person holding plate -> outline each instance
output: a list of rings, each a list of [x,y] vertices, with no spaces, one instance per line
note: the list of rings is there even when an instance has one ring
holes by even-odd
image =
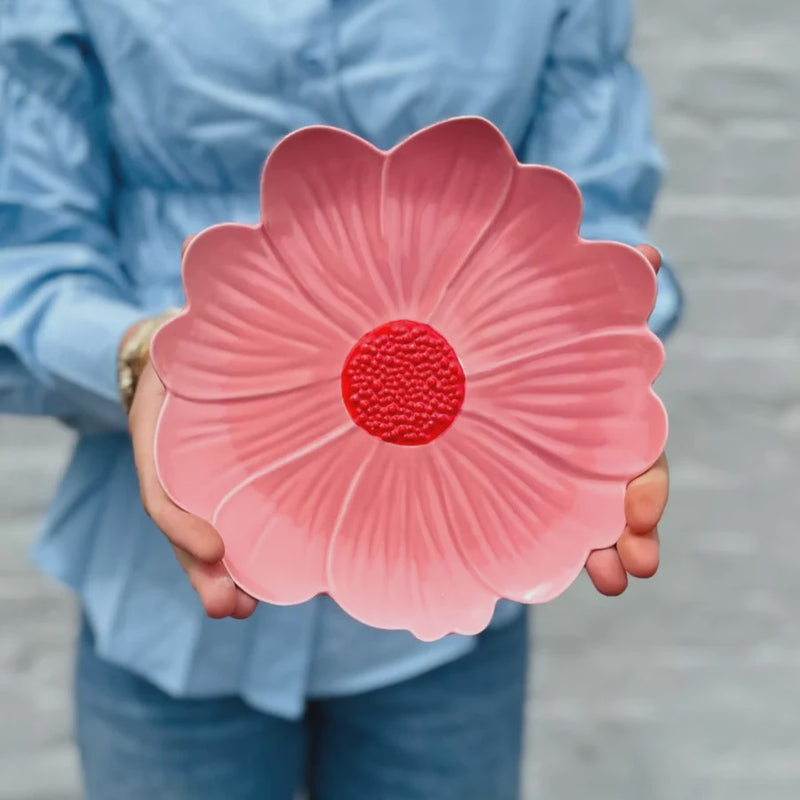
[[[584,195],[582,237],[639,246],[641,255],[626,255],[649,295],[645,257],[656,270],[661,260],[643,233],[662,173],[643,82],[628,60],[629,0],[447,0],[431,4],[383,0],[299,0],[290,4],[147,2],[123,4],[69,0],[11,0],[0,5],[0,412],[54,416],[76,430],[76,450],[48,514],[35,557],[41,568],[75,590],[83,613],[76,672],[76,727],[87,799],[289,800],[304,788],[317,800],[518,798],[528,648],[526,614],[518,603],[500,601],[485,632],[482,622],[424,635],[366,626],[325,593],[299,592],[295,604],[260,603],[232,579],[225,565],[224,513],[192,514],[169,498],[167,467],[154,453],[156,429],[172,379],[149,358],[189,316],[160,328],[184,302],[180,254],[183,241],[223,221],[253,225],[262,215],[258,176],[266,154],[291,153],[286,136],[306,126],[333,126],[386,150],[445,119],[470,116],[492,121],[480,128],[499,154],[503,136],[520,162],[558,167],[572,177]],[[649,578],[658,568],[658,525],[668,497],[667,460],[656,452],[619,497],[620,538],[587,556],[585,569],[601,594],[620,594],[631,577]],[[662,265],[651,327],[663,339],[679,317],[680,293],[669,267]],[[335,162],[323,147],[313,159],[290,157],[288,190],[320,180],[334,191]],[[232,466],[202,444],[194,463],[182,462],[173,480],[197,481],[200,504],[212,479]],[[202,249],[223,265],[239,257],[206,231],[186,245],[187,276]],[[453,195],[455,223],[469,219],[471,200],[456,171],[436,185]],[[240,288],[212,284],[206,300],[198,288],[191,302],[220,310]],[[418,338],[445,363],[451,352],[426,330],[391,330],[383,335]],[[608,302],[613,286],[599,290],[581,271],[586,304]],[[197,375],[208,375],[218,352],[209,347],[189,364]],[[360,411],[353,391],[348,411],[362,430],[384,436]],[[316,302],[341,300],[327,274],[322,270]],[[350,330],[356,312],[346,297],[338,326]],[[313,404],[286,426],[314,426]],[[275,555],[275,580],[299,581]],[[666,430],[637,429],[637,436],[657,442]],[[443,294],[460,279],[454,270],[443,277]],[[406,445],[420,444],[415,430],[402,430]],[[209,410],[215,386],[194,407]],[[242,409],[252,394],[246,386],[235,400]],[[661,356],[651,342],[645,346],[654,366]],[[355,367],[347,374],[353,386],[364,377]],[[585,473],[598,465],[578,462],[570,468]],[[458,384],[459,362],[445,364]],[[428,178],[447,162],[432,159]],[[515,219],[526,224],[524,202]]]

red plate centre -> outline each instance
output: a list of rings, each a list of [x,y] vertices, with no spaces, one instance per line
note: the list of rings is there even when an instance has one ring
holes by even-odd
[[[346,407],[354,422],[370,434],[390,443],[402,445],[421,445],[429,443],[440,435],[452,424],[463,404],[465,393],[465,375],[455,352],[446,339],[429,325],[415,321],[397,320],[383,325],[364,335],[355,345],[345,361],[341,376],[342,392]]]

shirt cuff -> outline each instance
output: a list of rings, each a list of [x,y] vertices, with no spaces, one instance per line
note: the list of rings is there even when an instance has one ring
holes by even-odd
[[[38,364],[69,394],[69,387],[73,387],[76,401],[90,397],[100,402],[116,421],[124,422],[124,413],[121,407],[118,390],[117,363],[119,346],[126,331],[135,323],[148,315],[143,309],[133,304],[101,294],[84,291],[59,295],[44,315],[36,336],[36,351]]]

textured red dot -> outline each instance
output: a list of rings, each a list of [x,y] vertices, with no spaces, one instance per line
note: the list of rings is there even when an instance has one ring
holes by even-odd
[[[342,394],[347,409],[354,422],[370,434],[388,442],[401,445],[420,445],[429,443],[440,435],[452,424],[463,404],[465,393],[465,375],[455,352],[444,337],[427,324],[406,320],[397,320],[383,325],[364,335],[355,345],[346,359],[341,376]]]

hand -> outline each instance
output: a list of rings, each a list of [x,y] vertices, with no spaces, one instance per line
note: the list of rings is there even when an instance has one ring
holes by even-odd
[[[610,596],[620,595],[627,588],[629,575],[638,578],[651,578],[659,567],[659,544],[658,525],[667,503],[669,491],[669,475],[667,457],[663,454],[652,467],[628,485],[625,497],[625,512],[626,526],[616,545],[607,549],[594,551],[587,560],[586,569],[594,585],[600,593]],[[643,253],[656,271],[660,266],[661,260],[657,250],[646,245],[636,248]]]
[[[258,602],[235,585],[222,563],[224,545],[220,536],[209,523],[184,511],[170,500],[161,486],[157,476],[154,458],[154,443],[157,420],[165,395],[165,389],[152,366],[149,362],[145,367],[138,381],[129,417],[129,423],[142,501],[146,511],[173,546],[179,562],[201,600],[208,616],[218,618],[230,616],[240,619],[250,617]]]

